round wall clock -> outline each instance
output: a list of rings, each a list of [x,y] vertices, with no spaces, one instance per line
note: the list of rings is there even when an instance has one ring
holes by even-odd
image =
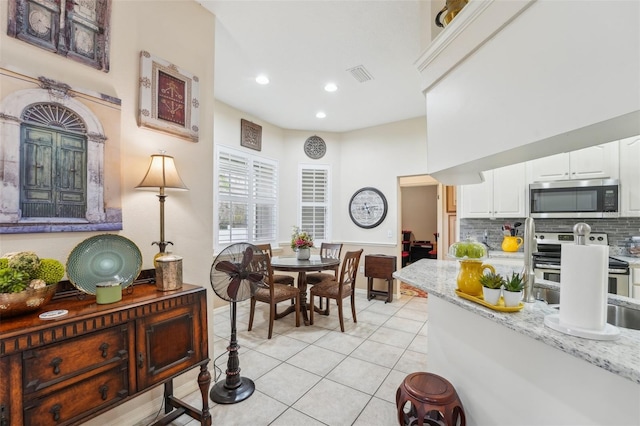
[[[365,187],[355,192],[349,203],[349,213],[352,220],[357,226],[364,228],[373,228],[381,224],[385,218],[387,213],[387,201],[381,191],[371,187]]]

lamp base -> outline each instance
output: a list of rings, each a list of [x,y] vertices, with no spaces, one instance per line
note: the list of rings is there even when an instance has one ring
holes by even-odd
[[[210,392],[210,397],[212,401],[222,404],[231,404],[243,401],[252,395],[255,389],[255,385],[252,380],[241,376],[239,386],[234,388],[228,388],[226,381],[219,381],[213,386]]]

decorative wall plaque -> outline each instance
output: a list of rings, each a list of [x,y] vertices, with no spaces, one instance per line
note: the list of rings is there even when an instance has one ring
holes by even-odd
[[[262,127],[259,125],[251,122],[247,120],[241,119],[241,146],[256,150],[261,152],[262,132]]]
[[[199,100],[198,96],[199,78],[169,62],[153,56],[148,52],[142,51],[140,55],[140,74],[139,125],[167,133],[196,142],[199,138]]]
[[[111,0],[81,0],[61,2],[60,0],[9,0],[9,10],[7,34],[31,44],[61,55],[101,70],[105,72],[109,72],[109,51]]]
[[[305,153],[309,158],[316,159],[320,159],[325,155],[326,151],[326,145],[323,139],[316,135],[310,137],[305,141],[304,145],[304,149]]]

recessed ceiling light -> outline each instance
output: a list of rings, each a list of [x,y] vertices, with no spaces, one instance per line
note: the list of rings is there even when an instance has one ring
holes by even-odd
[[[256,77],[256,81],[258,84],[265,85],[269,83],[269,80],[267,76],[263,75],[260,75]]]
[[[326,113],[325,113],[321,111],[316,114],[317,119],[318,118],[324,118],[326,117]]]
[[[324,88],[326,92],[335,92],[337,89],[337,85],[334,83],[327,83]]]

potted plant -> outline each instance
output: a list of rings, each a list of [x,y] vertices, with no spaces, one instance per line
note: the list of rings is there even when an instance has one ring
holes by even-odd
[[[505,281],[501,275],[494,272],[489,272],[484,274],[480,278],[480,282],[482,285],[483,295],[486,302],[494,305],[498,304],[501,294],[501,288]]]
[[[517,307],[522,299],[524,286],[523,275],[513,272],[511,276],[505,280],[504,285],[504,290],[503,295],[506,308],[507,307]]]
[[[65,270],[64,266],[58,261],[54,259],[40,259],[34,252],[24,251],[23,252],[9,253],[0,258],[0,317],[7,317],[30,312],[38,309],[50,301],[56,291],[57,283],[63,277]]]
[[[297,226],[293,226],[293,232],[291,242],[291,248],[297,252],[297,258],[300,260],[308,260],[310,257],[310,248],[314,246],[313,240],[312,236],[305,231],[301,231]]]

